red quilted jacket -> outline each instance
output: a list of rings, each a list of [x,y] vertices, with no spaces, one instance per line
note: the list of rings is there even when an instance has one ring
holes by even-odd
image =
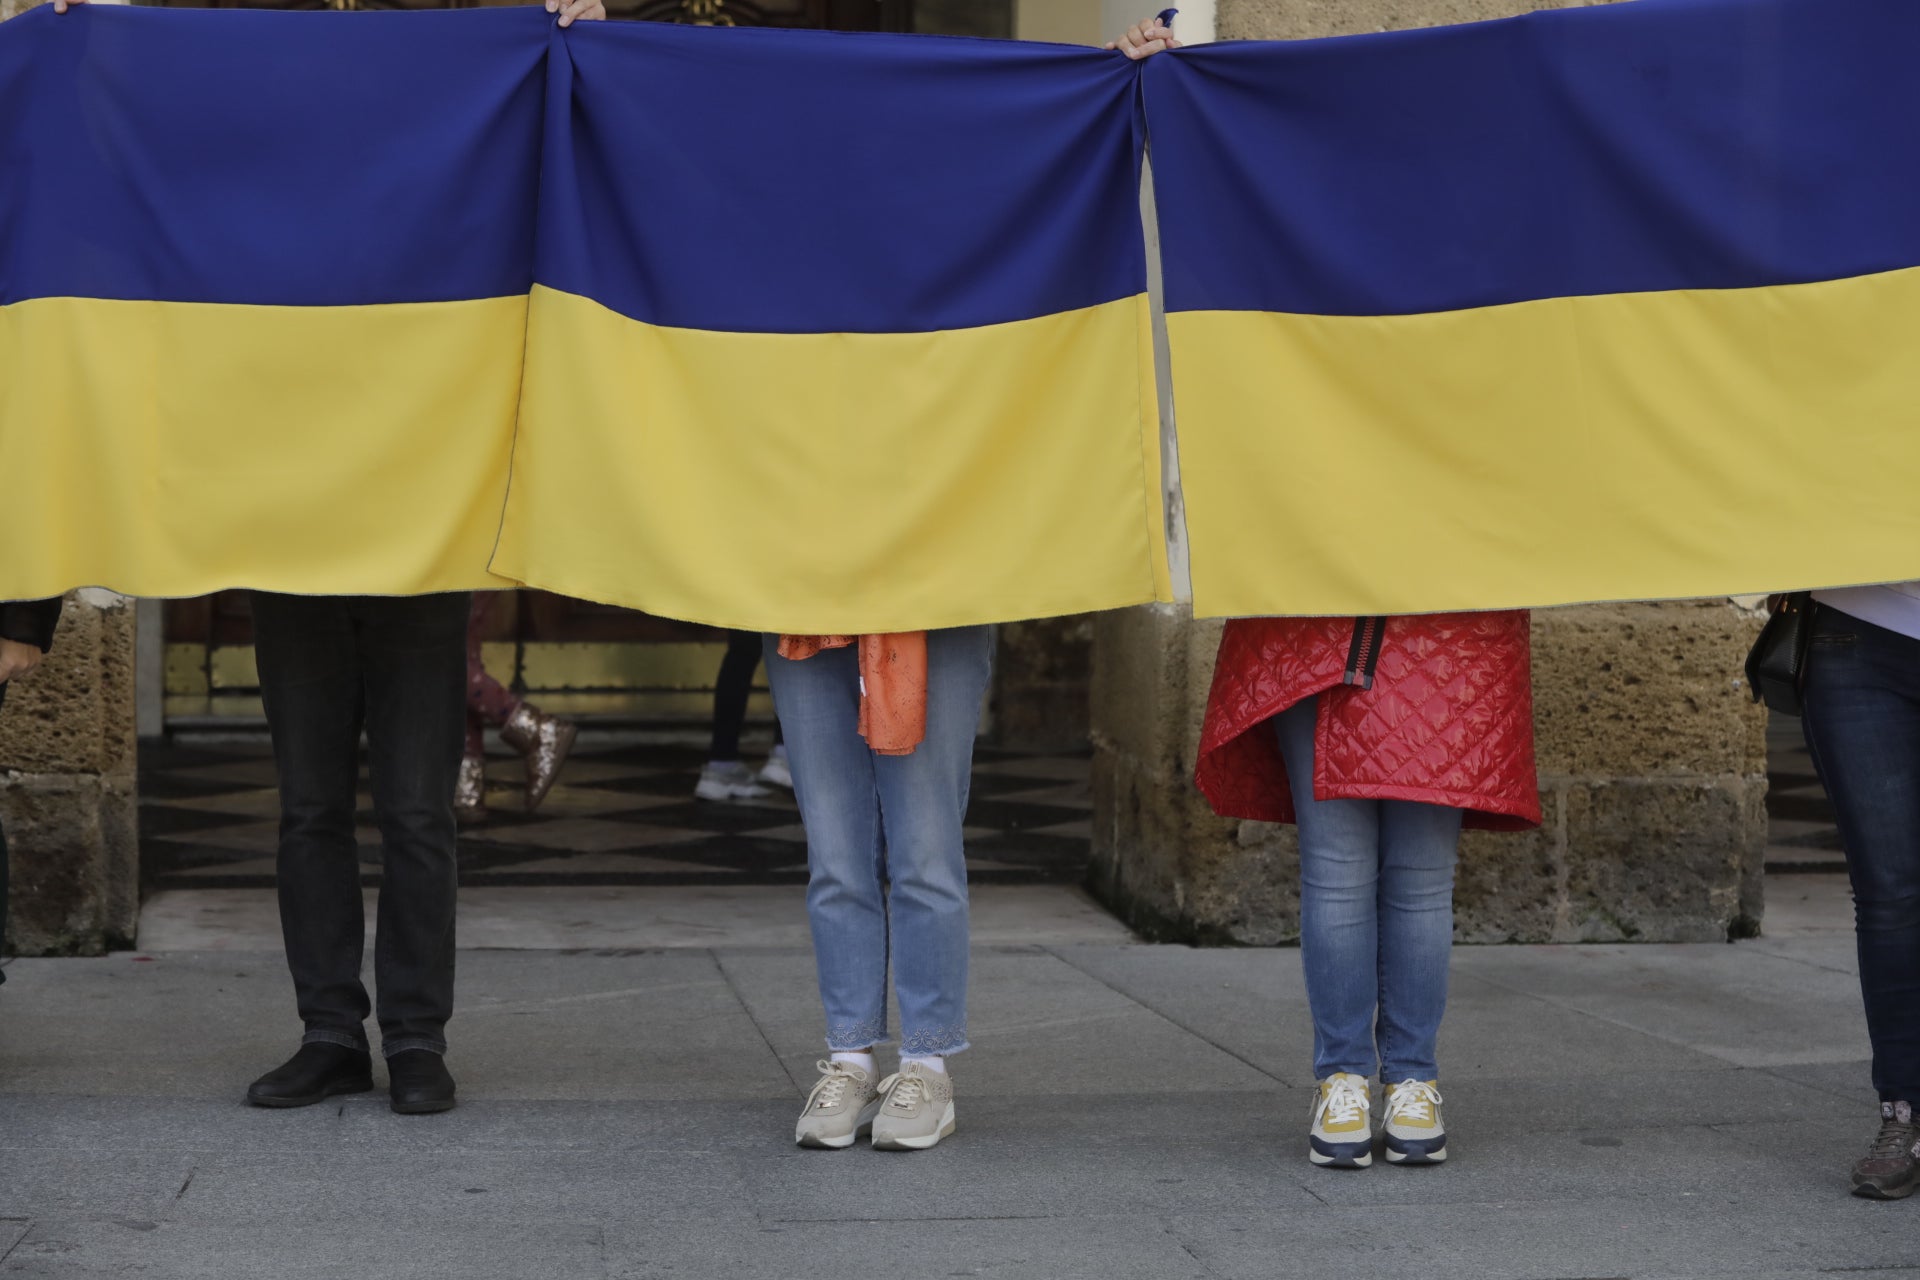
[[[1195,781],[1220,815],[1289,823],[1296,815],[1271,718],[1302,699],[1319,694],[1314,790],[1318,799],[1356,798],[1416,801],[1466,809],[1466,827],[1515,831],[1539,825],[1541,816],[1533,751],[1529,618],[1523,611],[1374,618],[1260,618],[1229,621],[1222,638],[1198,755]]]

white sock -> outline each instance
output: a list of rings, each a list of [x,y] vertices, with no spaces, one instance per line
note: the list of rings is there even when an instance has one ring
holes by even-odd
[[[903,1055],[901,1060],[903,1069],[907,1064],[917,1064],[924,1070],[939,1074],[947,1074],[943,1056],[917,1056]]]
[[[831,1061],[838,1063],[845,1063],[862,1071],[871,1079],[875,1072],[875,1060],[872,1051],[858,1053],[850,1052],[832,1052]]]

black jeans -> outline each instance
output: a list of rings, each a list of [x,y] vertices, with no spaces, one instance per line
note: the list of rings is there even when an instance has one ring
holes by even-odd
[[[384,877],[379,899],[375,974],[383,1052],[388,1056],[411,1048],[445,1052],[445,1029],[453,1006],[457,833],[452,804],[464,733],[468,593],[412,597],[299,597],[254,591],[252,600],[260,681],[280,779],[281,817],[277,883],[285,946],[307,1042],[366,1048],[369,998],[361,979],[364,926],[355,820],[360,736],[366,729],[373,806],[382,837]]]
[[[1804,694],[1803,729],[1818,772],[1835,805],[1855,900],[1859,971],[1873,1055],[1873,1083],[1883,1100],[1920,1104],[1920,642],[1823,605],[1816,619]]]

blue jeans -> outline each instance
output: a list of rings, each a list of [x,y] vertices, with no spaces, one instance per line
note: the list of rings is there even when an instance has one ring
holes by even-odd
[[[1803,697],[1803,730],[1817,770],[1834,804],[1855,900],[1859,973],[1873,1054],[1873,1083],[1883,1100],[1920,1104],[1920,642],[1822,605],[1817,614]]]
[[[807,901],[831,1051],[859,1051],[886,1040],[889,957],[900,1010],[902,1054],[931,1056],[957,1053],[967,1047],[968,899],[962,825],[968,799],[974,739],[991,668],[993,631],[984,626],[931,631],[928,635],[927,738],[908,756],[882,756],[870,750],[858,733],[859,683],[857,652],[852,648],[829,650],[799,662],[778,657],[775,636],[765,638],[765,660],[808,842],[810,877]]]
[[[1302,961],[1315,1034],[1315,1075],[1320,1080],[1340,1071],[1371,1077],[1377,1066],[1384,1081],[1437,1079],[1436,1042],[1446,1003],[1452,932],[1452,888],[1462,811],[1451,807],[1410,802],[1313,798],[1316,698],[1309,697],[1274,718],[1297,815],[1301,870]]]

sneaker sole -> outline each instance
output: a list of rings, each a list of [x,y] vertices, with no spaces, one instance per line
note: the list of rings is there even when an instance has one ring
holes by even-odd
[[[453,1098],[407,1103],[391,1102],[390,1107],[395,1114],[408,1115],[435,1114],[453,1109],[457,1104],[457,1100]]]
[[[1311,1162],[1318,1167],[1347,1169],[1368,1167],[1372,1163],[1374,1143],[1371,1136],[1363,1140],[1348,1142],[1336,1142],[1309,1133],[1309,1154]]]
[[[1857,1197],[1885,1201],[1902,1200],[1913,1194],[1918,1184],[1912,1181],[1897,1187],[1887,1188],[1880,1187],[1868,1182],[1856,1182],[1852,1186],[1852,1194]]]
[[[1327,1155],[1315,1150],[1310,1150],[1309,1155],[1310,1161],[1315,1167],[1334,1169],[1362,1169],[1371,1166],[1373,1157],[1370,1152],[1356,1156],[1341,1156]]]
[[[1399,1152],[1388,1146],[1384,1152],[1386,1161],[1391,1164],[1406,1166],[1432,1165],[1444,1163],[1447,1159],[1447,1151],[1444,1145],[1437,1149],[1427,1152]]]
[[[797,1146],[810,1149],[841,1150],[853,1146],[861,1138],[871,1134],[874,1118],[881,1104],[877,1100],[862,1108],[862,1116],[852,1133],[842,1138],[830,1138],[796,1132],[795,1141]]]
[[[696,784],[695,799],[716,802],[731,802],[765,798],[772,793],[764,788],[756,787],[749,789],[723,785],[709,788],[704,784]]]
[[[874,1150],[907,1151],[930,1149],[944,1139],[953,1135],[956,1130],[956,1118],[954,1108],[949,1104],[942,1126],[933,1134],[917,1137],[874,1137],[873,1146]]]
[[[246,1100],[249,1105],[270,1109],[292,1109],[316,1105],[334,1096],[371,1092],[374,1086],[370,1076],[363,1081],[359,1080],[338,1082],[315,1094],[292,1097],[257,1097],[250,1090]]]

